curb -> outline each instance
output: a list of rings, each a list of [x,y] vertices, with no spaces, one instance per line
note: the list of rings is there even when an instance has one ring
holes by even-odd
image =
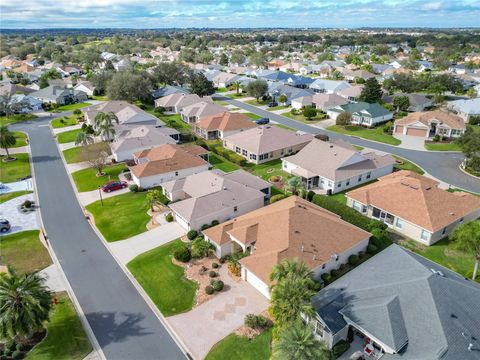
[[[459,168],[460,170],[467,175],[480,180],[480,177],[476,176],[472,174],[471,174],[464,169],[463,169],[461,164],[460,163]],[[463,188],[462,190],[464,190]],[[465,191],[467,191],[466,189]]]
[[[110,249],[109,244],[99,230],[94,224],[94,221],[84,220],[88,222],[109,253],[133,285],[149,307],[151,309],[172,338],[179,347],[179,349],[183,352],[187,359],[194,359],[191,352],[183,341],[156,306],[129,270],[126,265],[124,265]],[[86,212],[85,206],[81,203],[80,198],[71,174],[68,170],[68,167],[63,154],[56,141],[57,150],[59,151],[66,172],[73,188],[74,193],[81,208]]]

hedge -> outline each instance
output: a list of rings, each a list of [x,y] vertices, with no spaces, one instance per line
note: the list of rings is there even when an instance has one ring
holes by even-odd
[[[368,218],[352,208],[348,207],[348,206],[326,196],[316,194],[318,195],[313,196],[312,202],[317,205],[330,211],[340,216],[344,220],[352,224],[369,232],[375,229],[386,229],[387,225],[380,221]]]
[[[286,195],[282,194],[279,194],[271,196],[270,200],[269,201],[270,204],[272,204],[276,202],[286,198]]]
[[[332,351],[335,358],[337,358],[344,353],[350,348],[350,344],[346,341],[345,340],[341,340],[333,347]]]
[[[208,143],[206,144],[209,151],[210,151],[238,165],[242,166],[242,167],[246,165],[247,163],[246,159],[232,151],[224,148],[221,143],[222,142],[216,142],[214,143]]]

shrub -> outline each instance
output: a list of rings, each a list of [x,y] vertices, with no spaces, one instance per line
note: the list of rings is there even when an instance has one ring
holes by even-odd
[[[8,360],[8,356],[6,355],[0,355],[0,360]]]
[[[221,263],[219,264],[224,264],[226,260],[225,259],[223,256],[222,258],[220,258],[219,262]]]
[[[310,190],[311,191],[308,191],[307,195],[307,199],[308,201],[312,201],[313,198],[315,194],[315,192]]]
[[[334,358],[337,358],[344,353],[350,348],[350,344],[346,341],[344,340],[340,340],[332,349],[332,353],[333,351]]]
[[[172,214],[173,213],[169,213],[165,216],[165,220],[168,222],[173,222],[174,218]]]
[[[219,221],[217,220],[213,220],[210,226],[213,227],[219,224]]]
[[[217,276],[217,272],[216,272],[212,270],[212,271],[209,272],[209,277],[213,278]]]
[[[129,184],[129,189],[130,191],[135,193],[139,191],[139,188],[137,184],[131,184],[130,186]]]
[[[190,240],[192,240],[196,238],[198,234],[199,233],[195,230],[191,230],[187,232],[187,238]]]
[[[209,253],[213,246],[212,244],[200,237],[195,239],[192,243],[191,251],[192,257],[197,258],[202,258],[207,257]]]
[[[188,262],[191,258],[191,253],[189,249],[185,246],[183,246],[176,249],[173,254],[174,258],[178,261],[184,262]]]
[[[74,115],[81,115],[81,113],[82,113],[80,109],[75,109],[73,112]]]
[[[21,206],[25,208],[31,208],[32,206],[32,202],[29,200],[25,200]]]
[[[279,194],[271,196],[270,201],[269,199],[270,204],[272,204],[276,202],[285,198],[286,198],[286,196],[282,194]]]
[[[4,349],[9,350],[12,352],[15,350],[16,350],[16,345],[17,345],[15,341],[14,340],[10,340],[6,342],[4,346]]]
[[[334,277],[338,276],[339,272],[340,271],[336,269],[332,269],[330,273],[331,277]]]
[[[22,343],[18,343],[16,346],[16,350],[25,352],[26,351],[30,349],[30,346],[26,344]]]
[[[351,113],[347,112],[343,112],[339,114],[336,119],[336,125],[339,125],[344,126],[350,124],[352,116]]]
[[[244,322],[245,326],[249,327],[253,329],[263,329],[269,326],[269,320],[265,317],[261,315],[249,314],[248,313],[245,317]]]
[[[321,278],[324,282],[326,284],[330,283],[331,279],[331,275],[328,273],[323,273],[321,276]]]
[[[367,247],[367,252],[368,254],[372,254],[376,252],[377,251],[377,247],[375,245],[371,244],[370,243]]]
[[[205,290],[206,294],[211,295],[214,293],[214,288],[211,286],[209,285],[205,287]]]
[[[234,262],[229,262],[228,267],[229,271],[234,275],[239,277],[241,274],[241,268],[239,264]]]
[[[435,135],[433,138],[433,141],[436,142],[440,141],[440,136],[439,135]]]
[[[311,107],[306,107],[303,112],[304,117],[308,120],[310,120],[316,116],[317,114],[317,110],[315,108]]]
[[[219,266],[219,264],[215,262],[213,264],[212,262],[212,267],[213,269],[217,269]]]
[[[13,352],[11,357],[12,357],[13,360],[17,360],[24,359],[25,355],[23,352],[17,350]]]
[[[355,266],[359,264],[359,259],[358,255],[350,255],[348,259],[348,263],[353,266]]]
[[[207,229],[211,227],[210,226],[209,224],[203,224],[201,227],[201,229],[202,231]]]
[[[214,281],[212,286],[215,291],[219,291],[218,292],[223,290],[224,286],[224,282],[220,280],[215,280],[217,281]]]
[[[358,257],[361,259],[363,259],[365,256],[366,255],[365,252],[362,251],[358,253]]]

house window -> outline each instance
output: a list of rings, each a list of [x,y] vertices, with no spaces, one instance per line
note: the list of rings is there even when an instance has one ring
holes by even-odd
[[[284,149],[281,149],[281,155],[284,155],[284,151],[285,153]]]
[[[175,174],[175,176],[178,176],[178,171],[176,171]]]
[[[259,159],[260,161],[263,160],[268,159],[268,152],[267,154],[263,154],[259,155]]]
[[[362,180],[362,176],[359,176],[358,178],[358,182],[361,182]]]
[[[273,152],[270,153],[270,158],[273,158]]]
[[[380,218],[381,211],[379,211],[381,210],[377,208],[373,208],[372,215],[374,217],[378,219],[379,218]]]
[[[323,264],[322,265],[322,269],[325,269],[326,265],[325,263]]]
[[[293,148],[291,148],[287,151],[290,153],[294,152],[293,151]]]
[[[321,178],[320,181],[321,184],[324,184],[325,182],[323,178]]]
[[[350,179],[347,179],[346,184],[346,186],[349,186],[350,184]]]
[[[241,148],[236,146],[235,147],[235,152],[237,153],[241,153]]]
[[[256,160],[257,158],[256,154],[250,154],[250,159],[252,160]]]
[[[329,188],[330,187],[334,186],[333,185],[333,184],[330,180],[328,183]]]
[[[404,221],[398,218],[397,218],[396,222],[396,226],[397,228],[402,229],[404,224]]]
[[[337,185],[337,187],[339,187],[340,188],[342,184],[340,181]]]
[[[234,206],[234,212],[237,212],[238,208],[237,206]]]
[[[368,172],[366,176],[366,179],[370,179],[371,177],[371,172]]]
[[[243,149],[242,151],[242,155],[245,156],[247,156],[247,150]]]
[[[463,223],[464,222],[464,218],[462,218],[464,217],[460,218],[459,223]]]
[[[428,231],[424,230],[422,230],[420,238],[425,241],[427,241],[429,239],[430,235],[430,233]]]
[[[360,211],[358,212],[362,211],[362,204],[356,201],[353,201],[352,206],[355,210]]]
[[[442,234],[443,235],[445,235],[447,230],[446,226],[444,229],[443,227]]]

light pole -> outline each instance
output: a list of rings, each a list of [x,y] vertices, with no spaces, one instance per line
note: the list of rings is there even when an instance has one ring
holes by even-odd
[[[100,186],[98,187],[100,200],[101,201],[101,205],[103,208],[103,199],[102,195],[101,188]]]

